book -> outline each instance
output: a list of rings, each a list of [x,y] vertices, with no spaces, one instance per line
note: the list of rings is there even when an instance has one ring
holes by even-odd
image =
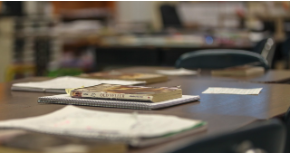
[[[143,81],[135,81],[115,80],[107,80],[93,79],[89,79],[74,77],[64,76],[66,77],[60,77],[45,81],[35,82],[15,83],[12,85],[11,90],[24,91],[44,92],[59,93],[66,93],[65,90],[67,88],[78,88],[83,86],[86,87],[96,85],[103,83],[121,84],[124,85],[141,85],[146,83]]]
[[[212,75],[217,76],[235,76],[239,77],[239,76],[243,77],[248,76],[252,76],[264,74],[265,70],[263,67],[253,66],[249,65],[245,65],[243,66],[232,67],[228,68],[219,70],[212,70],[211,73]]]
[[[49,104],[58,104],[79,105],[89,106],[104,107],[123,108],[128,109],[147,110],[151,110],[164,108],[173,106],[186,103],[198,101],[201,98],[198,96],[188,95],[184,95],[180,98],[165,101],[156,103],[146,102],[135,101],[117,100],[96,99],[78,98],[73,98],[66,94],[62,94],[58,95],[50,96],[39,97],[38,99],[38,103]]]
[[[39,116],[20,119],[16,119],[0,121],[0,128],[8,128],[28,130],[35,132],[80,138],[96,140],[106,142],[114,142],[125,143],[134,146],[144,146],[166,141],[171,138],[190,133],[194,133],[202,131],[206,129],[206,122],[199,120],[188,119],[175,116],[167,115],[143,114],[138,114],[137,112],[129,113],[118,113],[83,109],[73,106],[66,106],[66,107],[48,114]]]
[[[89,87],[74,89],[70,91],[70,96],[74,98],[99,98],[106,99],[127,100],[144,101],[155,102],[159,102],[183,97],[182,96],[182,90],[178,87],[155,87],[133,86],[123,85],[111,84],[100,84],[98,85]]]
[[[106,152],[115,153],[127,153],[127,144],[118,142],[103,142],[91,139],[85,139],[81,138],[58,135],[48,134],[36,132],[31,131],[6,129],[7,130],[0,130],[0,152],[23,153],[64,153],[68,152],[81,153],[102,153]]]
[[[115,71],[110,71],[112,72],[102,72],[94,73],[82,74],[79,76],[89,78],[107,79],[111,79],[126,80],[142,81],[146,81],[146,84],[154,83],[158,82],[162,82],[168,80],[167,76],[158,74],[154,74],[140,73],[127,73]]]

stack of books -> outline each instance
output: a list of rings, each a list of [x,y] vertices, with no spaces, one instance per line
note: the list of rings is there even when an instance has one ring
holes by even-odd
[[[34,148],[31,150],[56,152],[67,147],[71,148],[71,145],[85,147],[87,151],[100,152],[107,152],[114,151],[119,153],[126,152],[126,145],[137,147],[142,147],[161,143],[206,130],[206,121],[181,118],[176,116],[147,114],[138,114],[138,112],[128,113],[118,113],[87,110],[69,105],[83,105],[105,107],[136,109],[157,109],[199,100],[199,96],[187,95],[182,95],[182,89],[179,87],[150,87],[126,85],[102,83],[92,86],[88,86],[77,88],[67,89],[67,94],[56,95],[52,96],[39,97],[38,103],[70,104],[60,110],[49,114],[36,117],[3,121],[0,122],[0,128],[21,129],[39,133],[35,135],[27,134],[23,135],[25,141],[28,136],[30,141],[35,141],[42,143],[42,139],[52,139],[43,143],[46,145],[36,143],[41,148]],[[65,139],[66,144],[62,145],[56,144],[58,137],[52,136],[44,136],[40,133],[50,134],[58,136],[67,136],[80,139],[96,140],[103,143],[96,143],[96,146],[91,146],[90,142],[78,143]],[[30,149],[22,146],[22,141],[17,148]],[[17,138],[13,143],[17,140],[21,141],[21,137],[15,137]],[[7,147],[12,143],[5,142]],[[52,144],[48,143],[55,142]]]
[[[166,81],[168,80],[167,76],[159,74],[155,74],[139,73],[125,73],[116,71],[112,71],[110,72],[102,72],[85,74],[81,74],[80,77],[90,78],[105,79],[113,79],[122,80],[139,81],[145,81],[147,85],[148,84],[160,82]]]
[[[85,105],[93,106],[110,107],[124,108],[135,109],[157,109],[185,103],[199,100],[199,96],[187,95],[182,95],[182,91],[180,87],[155,87],[133,86],[128,85],[108,84],[104,83],[95,86],[80,88],[73,89],[68,91],[68,95],[65,94],[52,96],[40,97],[38,101],[40,103],[53,103],[62,104]]]

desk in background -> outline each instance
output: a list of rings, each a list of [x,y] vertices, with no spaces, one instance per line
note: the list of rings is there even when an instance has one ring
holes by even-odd
[[[176,61],[181,55],[185,53],[199,50],[212,49],[232,49],[251,50],[252,46],[248,45],[248,46],[194,46],[182,46],[174,45],[162,46],[147,45],[143,46],[95,46],[95,62],[94,69],[97,71],[103,70],[104,68],[112,66],[134,66],[138,65],[147,66],[174,66]]]
[[[196,75],[182,76],[172,76],[173,78],[178,77],[194,78],[207,79],[214,79],[226,81],[242,81],[258,83],[289,83],[290,81],[290,71],[286,70],[269,70],[264,73],[266,74],[256,76],[242,77],[227,77],[211,76],[211,74],[210,70],[200,70],[200,74]],[[125,68],[115,69],[116,71],[127,72],[131,72],[150,73],[156,73],[156,70],[167,70],[176,69],[173,67],[169,67],[143,66],[138,66],[136,67],[131,67]]]

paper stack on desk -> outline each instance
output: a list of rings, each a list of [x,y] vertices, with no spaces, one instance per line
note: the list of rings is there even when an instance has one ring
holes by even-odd
[[[157,73],[165,75],[179,76],[180,74],[180,76],[183,75],[196,75],[200,72],[197,71],[189,70],[182,68],[178,69],[168,70],[156,70]]]
[[[191,102],[195,102],[199,100],[200,98],[199,96],[189,95],[183,95],[182,98],[174,99],[156,103],[144,102],[136,101],[116,100],[95,99],[81,98],[73,98],[66,94],[62,94],[60,95],[59,95],[39,97],[38,102],[38,103],[49,104],[60,104],[81,105],[88,106],[107,107],[120,108],[131,109],[148,110],[159,109],[177,105]]]
[[[41,103],[66,104],[79,105],[95,106],[106,107],[125,108],[134,109],[157,109],[176,105],[196,101],[200,99],[200,96],[188,95],[182,95],[182,91],[180,87],[156,87],[134,86],[123,85],[109,84],[100,84],[95,86],[85,87],[73,89],[66,89],[68,95],[59,95],[51,96],[39,97],[38,102]]]
[[[66,106],[65,108],[46,115],[22,119],[17,119],[0,122],[0,128],[17,128],[51,134],[74,136],[79,137],[103,140],[112,140],[125,142],[137,146],[148,145],[152,143],[156,143],[158,141],[150,141],[150,139],[162,138],[166,138],[169,134],[174,135],[174,133],[182,133],[187,130],[193,132],[197,132],[205,129],[205,122],[198,120],[185,119],[174,116],[160,115],[149,115],[133,113],[114,113],[108,112],[87,110],[71,106]]]
[[[11,89],[13,90],[26,91],[45,92],[60,93],[65,93],[65,89],[68,88],[78,88],[83,86],[86,87],[95,85],[103,83],[119,84],[124,85],[137,85],[144,84],[147,82],[141,81],[135,81],[115,80],[107,80],[93,79],[89,79],[73,77],[65,76],[67,77],[60,77],[46,81],[34,82],[21,83],[17,83],[13,84]]]

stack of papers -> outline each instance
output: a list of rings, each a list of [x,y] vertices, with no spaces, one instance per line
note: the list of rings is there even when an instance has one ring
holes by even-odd
[[[0,128],[19,128],[39,132],[62,135],[74,136],[86,138],[117,140],[125,140],[130,143],[135,143],[142,138],[149,138],[162,137],[170,134],[182,132],[183,130],[196,129],[203,126],[205,123],[199,120],[184,119],[175,116],[155,115],[146,115],[134,113],[114,113],[108,112],[87,110],[75,107],[76,106],[66,106],[65,108],[46,115],[22,119],[17,119],[0,122]]]
[[[177,75],[175,76],[182,75],[195,75],[199,73],[197,71],[189,70],[181,68],[182,69],[168,70],[156,70],[157,73],[165,75]]]
[[[13,84],[12,86],[12,90],[28,91],[45,92],[62,93],[66,93],[64,89],[71,88],[75,88],[92,86],[97,85],[103,83],[115,84],[128,85],[137,85],[144,84],[147,82],[141,81],[135,81],[115,80],[107,80],[93,79],[89,79],[73,77],[67,77],[69,76],[65,77],[59,77],[51,80],[38,82],[18,83]]]

